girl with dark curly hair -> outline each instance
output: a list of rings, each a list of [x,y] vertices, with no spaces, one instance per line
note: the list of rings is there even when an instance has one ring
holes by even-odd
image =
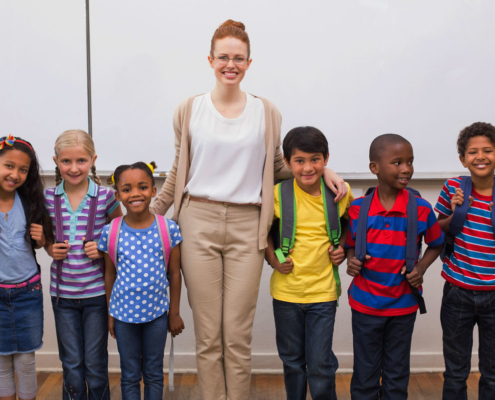
[[[43,299],[39,265],[36,259],[35,249],[42,248],[51,234],[50,220],[44,204],[43,186],[40,177],[40,167],[34,150],[31,144],[22,138],[11,136],[0,138],[0,318],[0,398],[15,399],[17,394],[20,399],[32,399],[36,397],[37,385],[35,362],[35,351],[42,347],[43,325]],[[17,388],[14,380],[17,373]]]

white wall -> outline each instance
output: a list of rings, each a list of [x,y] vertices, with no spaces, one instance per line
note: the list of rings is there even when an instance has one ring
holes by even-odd
[[[416,371],[443,370],[442,341],[442,333],[439,316],[444,279],[440,276],[441,264],[437,259],[425,276],[424,292],[428,313],[424,315],[418,315],[413,338],[411,368]],[[257,310],[253,330],[253,372],[281,372],[281,363],[278,357],[275,341],[275,332],[269,287],[271,267],[265,264],[263,271]],[[345,273],[345,264],[340,267],[343,292],[338,310],[334,335],[334,351],[338,358],[341,372],[352,372],[352,345],[351,312],[345,291],[352,280]],[[57,347],[53,316],[49,294],[49,276],[48,272],[49,260],[45,253],[40,250],[43,276],[45,311],[45,323],[44,346],[37,354],[37,369],[42,370],[59,370],[61,365],[58,359]],[[175,340],[176,368],[181,371],[195,371],[195,345],[191,311],[187,302],[186,288],[182,288],[181,313],[187,329]],[[444,181],[438,180],[413,180],[412,186],[420,191],[423,197],[434,205]],[[119,367],[119,359],[115,341],[109,337],[109,368],[115,372]],[[350,180],[351,187],[358,192],[376,184],[371,180]],[[474,332],[473,369],[477,368],[477,349],[478,345],[477,332]],[[53,180],[47,179],[47,185],[53,185]],[[158,179],[157,186],[161,186],[163,181]]]

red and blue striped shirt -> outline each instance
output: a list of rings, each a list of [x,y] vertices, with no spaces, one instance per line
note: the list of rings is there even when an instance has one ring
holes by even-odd
[[[495,290],[495,237],[491,221],[490,203],[493,197],[481,195],[473,188],[472,193],[473,201],[461,231],[454,239],[454,248],[451,257],[446,256],[443,263],[442,276],[448,281],[463,288],[473,290]],[[439,196],[435,210],[448,218],[452,214],[451,201],[455,193],[455,189],[460,186],[460,177],[455,177],[447,180]]]
[[[380,202],[377,189],[373,197],[368,215],[367,230],[367,254],[372,258],[365,261],[360,273],[351,282],[348,292],[350,306],[355,310],[367,314],[382,316],[396,316],[409,314],[418,311],[418,304],[404,275],[400,272],[405,263],[405,259],[407,228],[407,214],[408,192],[405,188],[399,191],[394,206],[387,212]],[[418,253],[423,236],[427,245],[434,247],[442,245],[444,241],[444,235],[430,204],[422,198],[417,197],[418,219]],[[349,210],[349,229],[346,247],[355,247],[356,234],[360,209],[364,196],[353,201]]]

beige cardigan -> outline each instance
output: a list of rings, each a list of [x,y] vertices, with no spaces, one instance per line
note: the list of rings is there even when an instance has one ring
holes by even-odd
[[[275,180],[292,178],[293,176],[290,170],[286,167],[280,147],[281,143],[281,115],[275,106],[268,100],[261,98],[264,106],[266,127],[265,138],[266,159],[263,171],[261,208],[258,241],[260,251],[267,247],[267,235],[273,220],[274,205],[273,188]],[[189,126],[193,101],[196,95],[181,102],[174,113],[173,123],[175,134],[175,142],[176,156],[171,170],[160,192],[150,208],[153,213],[164,215],[172,204],[176,204],[172,219],[178,221],[182,200],[191,162],[190,155]]]

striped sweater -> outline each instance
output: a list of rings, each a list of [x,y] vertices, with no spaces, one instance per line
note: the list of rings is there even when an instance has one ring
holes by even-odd
[[[113,190],[105,187],[99,187],[89,178],[88,192],[77,209],[73,210],[64,189],[64,182],[54,188],[50,188],[45,191],[46,206],[53,222],[54,236],[56,227],[55,221],[54,196],[61,195],[61,201],[64,237],[69,243],[70,249],[66,257],[63,261],[62,272],[59,285],[60,297],[73,299],[95,297],[105,294],[104,279],[100,265],[98,261],[89,259],[84,251],[82,238],[86,236],[90,199],[98,195],[98,203],[94,231],[94,241],[99,239],[107,218],[120,204],[115,198]],[[51,265],[51,275],[50,294],[56,297],[56,264],[54,260]]]

